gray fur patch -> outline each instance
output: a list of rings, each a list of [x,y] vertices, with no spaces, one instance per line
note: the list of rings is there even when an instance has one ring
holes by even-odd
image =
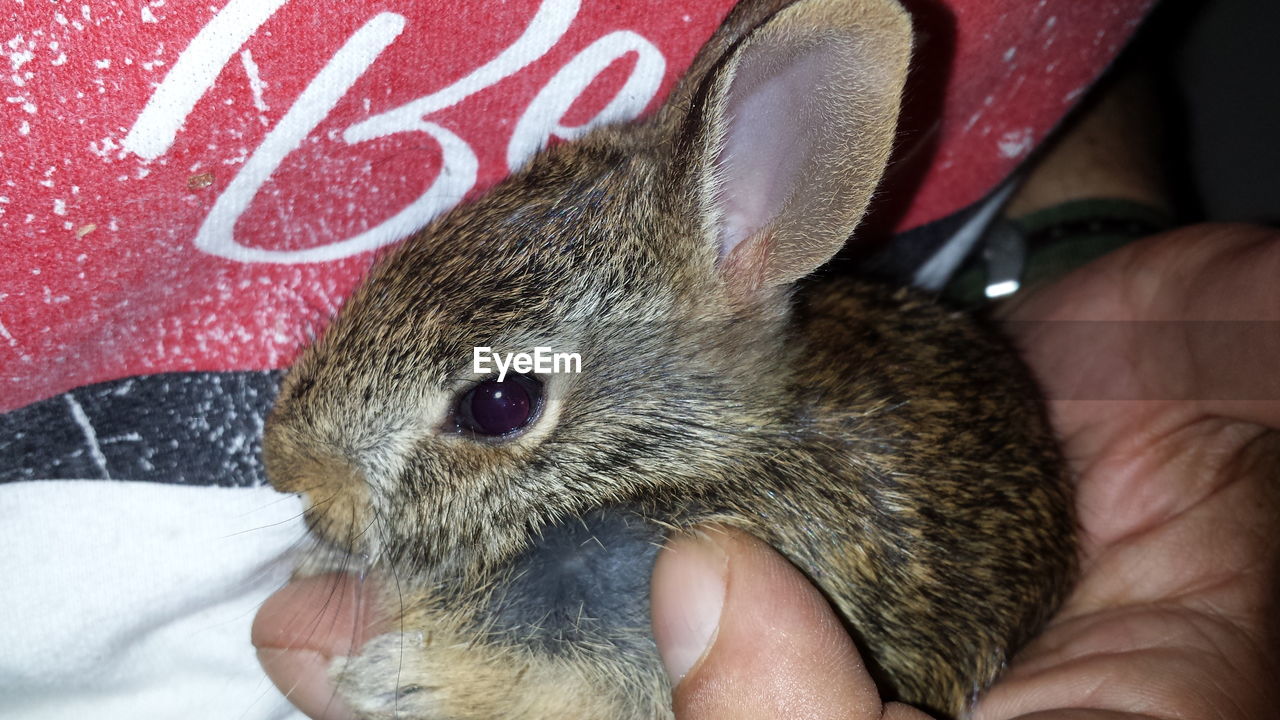
[[[496,590],[491,600],[490,617],[495,631],[548,652],[565,652],[576,646],[612,646],[607,650],[641,654],[654,652],[650,628],[649,586],[656,553],[665,539],[665,531],[625,510],[611,508],[546,529],[535,545],[515,561],[512,576]]]

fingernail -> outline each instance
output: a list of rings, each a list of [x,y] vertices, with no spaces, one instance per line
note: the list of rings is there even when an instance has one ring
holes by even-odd
[[[259,661],[267,674],[282,692],[296,707],[313,720],[355,720],[354,714],[339,697],[328,678],[328,669],[332,659],[317,652],[306,650],[290,650],[271,648],[261,648],[257,651]]]
[[[673,684],[677,684],[709,650],[715,639],[725,598],[727,573],[727,557],[718,544],[704,534],[681,536],[670,541],[655,565],[653,586],[654,630],[661,658]]]

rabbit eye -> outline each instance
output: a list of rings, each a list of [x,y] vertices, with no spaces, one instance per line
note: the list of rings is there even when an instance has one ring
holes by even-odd
[[[542,404],[542,383],[532,376],[520,375],[509,375],[503,382],[492,379],[480,382],[461,395],[456,406],[454,415],[458,428],[481,436],[498,437],[513,435],[530,424],[537,416]]]

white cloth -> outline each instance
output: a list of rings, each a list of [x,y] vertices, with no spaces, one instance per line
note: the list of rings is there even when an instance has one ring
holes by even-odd
[[[259,669],[250,640],[250,625],[261,602],[289,578],[288,555],[305,534],[300,501],[267,488],[235,488],[94,480],[15,482],[0,485],[0,717],[39,720],[265,720],[302,719]]]

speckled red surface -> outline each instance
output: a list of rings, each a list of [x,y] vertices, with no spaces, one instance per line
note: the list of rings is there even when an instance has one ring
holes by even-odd
[[[562,136],[598,115],[627,118],[657,104],[733,2],[521,0],[353,0],[343,3],[236,0],[222,4],[184,0],[45,2],[14,0],[0,19],[4,101],[0,111],[0,410],[11,409],[83,384],[140,374],[188,370],[264,369],[284,366],[356,283],[375,252],[459,199],[491,185],[548,135]],[[908,106],[920,167],[893,222],[900,229],[941,217],[978,199],[1033,149],[1123,45],[1153,0],[952,0],[941,10],[924,2],[921,64]]]

